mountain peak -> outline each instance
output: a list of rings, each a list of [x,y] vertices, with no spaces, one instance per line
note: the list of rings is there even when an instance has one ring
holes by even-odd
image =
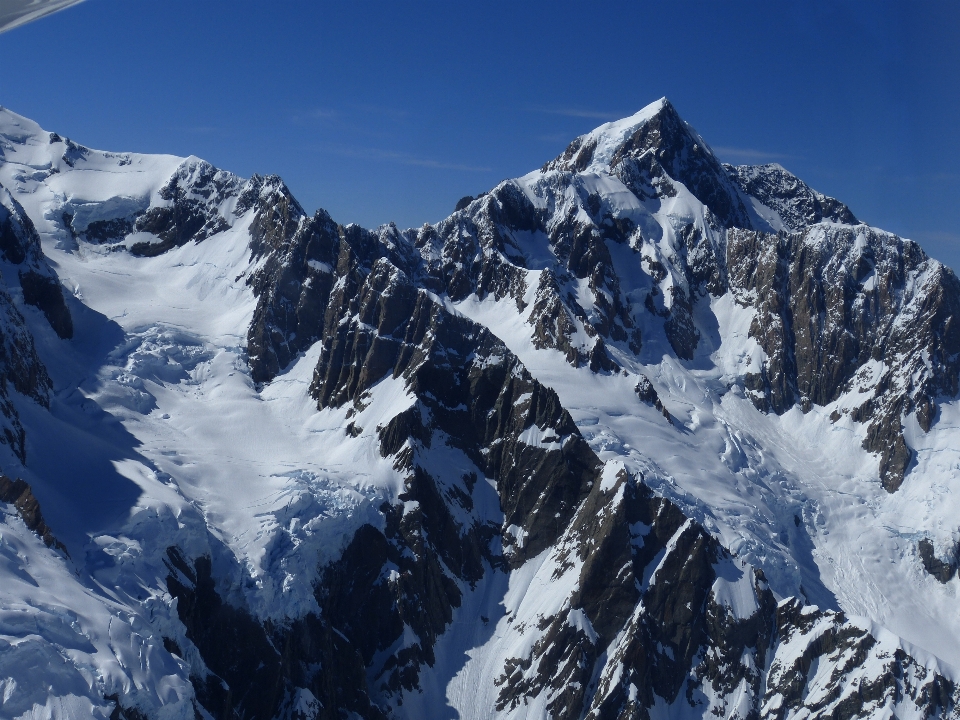
[[[669,118],[670,124],[685,126],[684,121],[680,118],[672,104],[665,96],[646,106],[631,116],[603,124],[586,134],[575,139],[560,156],[545,165],[543,170],[553,170],[609,172],[620,149],[644,126],[656,118]]]
[[[603,125],[573,141],[562,155],[543,166],[542,171],[581,172],[614,175],[639,198],[672,197],[678,192],[675,183],[680,183],[728,227],[752,228],[751,217],[739,190],[731,181],[722,165],[700,135],[681,118],[670,101],[664,97],[652,103],[630,117]]]
[[[765,206],[775,211],[780,222],[775,224],[775,229],[784,228],[794,230],[826,220],[832,222],[856,226],[860,222],[845,204],[813,189],[778,163],[770,163],[762,165],[724,166],[730,176],[739,186],[744,193],[755,198]]]

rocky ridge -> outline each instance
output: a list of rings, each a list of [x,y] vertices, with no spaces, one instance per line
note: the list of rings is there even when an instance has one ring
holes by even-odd
[[[61,339],[72,337],[73,329],[71,316],[64,299],[59,279],[43,255],[39,238],[32,222],[12,195],[0,185],[0,250],[2,254],[3,270],[8,276],[16,273],[17,283],[0,289],[0,414],[4,418],[0,441],[10,446],[21,460],[25,459],[25,432],[10,396],[9,387],[43,406],[48,406],[52,384],[46,369],[37,354],[33,337],[19,307],[18,300],[41,311],[52,329]],[[10,294],[19,291],[17,300]]]
[[[388,257],[417,284],[456,303],[466,297],[510,299],[529,324],[535,347],[559,349],[571,364],[611,373],[642,356],[643,332],[664,337],[678,357],[693,360],[704,331],[695,319],[698,307],[728,293],[755,314],[750,330],[767,357],[739,378],[759,409],[780,414],[792,407],[828,406],[868,382],[874,395],[846,412],[869,427],[863,447],[879,455],[881,481],[891,493],[901,484],[912,457],[902,434],[903,421],[912,413],[926,432],[936,419],[936,396],[956,396],[954,306],[958,281],[950,269],[928,258],[917,245],[860,224],[845,205],[814,191],[778,166],[733,167],[721,165],[700,138],[665,100],[610,144],[611,129],[579,138],[558,158],[520,181],[506,181],[436,225],[403,232],[389,225],[373,233],[353,227],[349,232],[362,241],[356,257]],[[299,303],[294,315],[311,312],[314,332],[302,333],[299,322],[283,321],[271,343],[264,343],[265,329],[255,323],[250,342],[256,377],[268,380],[283,363],[260,369],[262,350],[288,360],[318,337],[317,308],[324,307],[324,290],[316,294],[310,286],[335,259],[330,254],[325,261],[302,257],[281,259],[285,284],[298,298],[273,298],[273,305]],[[332,242],[335,227],[324,213],[310,220],[296,207],[300,231],[316,233],[316,243]],[[261,309],[278,281],[261,270]],[[658,208],[672,199],[687,205],[663,217]],[[768,205],[760,215],[749,197]]]

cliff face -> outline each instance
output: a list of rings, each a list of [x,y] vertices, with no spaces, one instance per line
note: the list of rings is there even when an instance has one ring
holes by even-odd
[[[738,301],[756,310],[750,330],[769,358],[762,370],[745,378],[757,408],[782,413],[798,402],[806,412],[813,404],[824,406],[835,404],[834,419],[845,413],[868,425],[864,447],[880,455],[880,474],[885,488],[891,492],[900,487],[912,455],[904,440],[902,427],[906,416],[913,414],[922,429],[928,433],[937,417],[936,398],[957,394],[957,355],[960,350],[960,334],[955,319],[959,284],[952,270],[926,257],[917,245],[864,227],[819,226],[801,233],[773,236],[747,232],[730,234],[727,249],[731,289]]]
[[[46,369],[37,354],[33,337],[12,293],[17,293],[21,302],[41,310],[49,324],[60,338],[70,338],[73,333],[72,320],[64,300],[59,280],[43,255],[39,238],[32,222],[18,202],[4,187],[0,186],[0,251],[2,255],[4,279],[8,284],[15,275],[17,283],[0,288],[0,414],[2,418],[0,441],[9,446],[20,460],[24,460],[26,434],[10,396],[10,388],[44,406],[48,406],[52,384]]]

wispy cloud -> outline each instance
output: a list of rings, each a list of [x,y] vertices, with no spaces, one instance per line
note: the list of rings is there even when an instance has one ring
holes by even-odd
[[[554,108],[539,106],[535,106],[528,109],[534,112],[578,118],[584,118],[610,121],[622,117],[627,116],[622,113],[601,111],[566,107],[564,108]]]
[[[541,135],[536,138],[540,141],[551,143],[559,143],[569,141],[572,139],[569,133],[554,133],[552,134]]]
[[[315,108],[307,110],[300,111],[291,116],[294,123],[300,124],[335,118],[337,115],[336,111],[320,108]]]
[[[792,159],[796,156],[787,155],[787,154],[776,153],[750,148],[742,148],[727,146],[711,146],[714,153],[722,159],[731,162],[741,162],[751,164],[760,164]]]
[[[181,131],[192,134],[227,134],[228,131],[223,126],[190,126],[181,128]]]
[[[897,182],[911,182],[922,183],[951,182],[960,179],[960,173],[943,171],[939,172],[921,173],[904,173],[885,167],[878,167],[877,172],[882,174]]]
[[[325,108],[297,109],[292,113],[291,119],[294,123],[302,124],[328,120],[336,120],[341,123],[350,123],[354,124],[366,118],[388,118],[398,122],[411,117],[410,111],[403,108],[384,105],[349,103],[337,109]]]
[[[392,118],[397,120],[407,118],[411,116],[410,111],[406,109],[387,105],[365,104],[352,104],[352,108],[362,114],[382,116]]]
[[[960,244],[960,233],[948,231],[929,230],[931,231],[916,231],[912,233],[907,233],[907,236],[920,242],[928,242],[950,244]]]
[[[321,152],[359,159],[378,161],[443,170],[450,170],[466,172],[491,172],[492,168],[488,167],[440,161],[401,152],[385,150],[371,147],[327,146],[319,148]]]

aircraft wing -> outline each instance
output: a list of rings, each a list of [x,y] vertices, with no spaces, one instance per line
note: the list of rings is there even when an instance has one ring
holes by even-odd
[[[0,33],[4,32],[47,15],[78,3],[83,0],[0,0]]]

